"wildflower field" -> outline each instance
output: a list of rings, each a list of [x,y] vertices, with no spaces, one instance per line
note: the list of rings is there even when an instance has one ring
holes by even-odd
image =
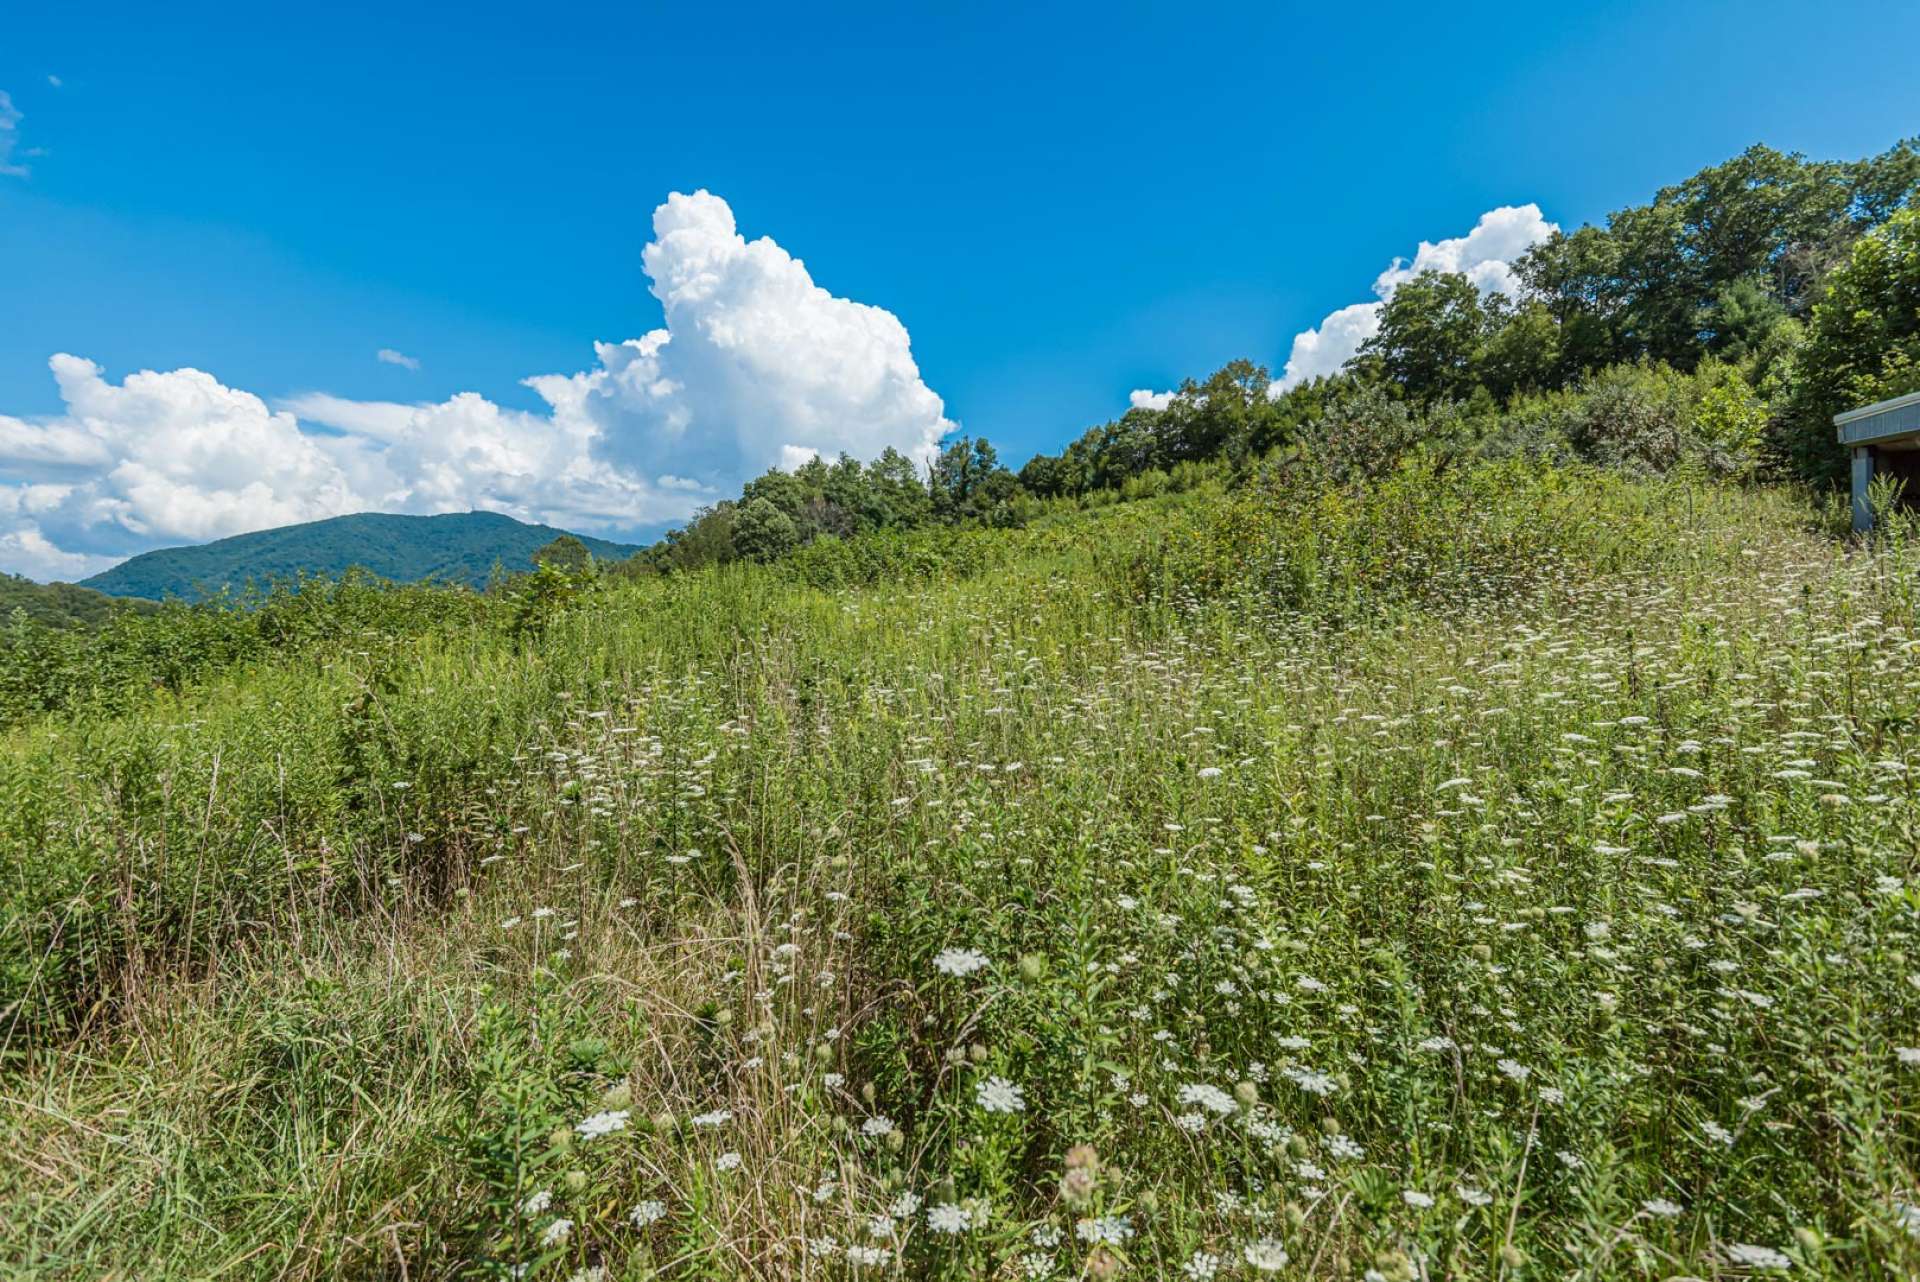
[[[1920,891],[1912,773],[1920,724],[1920,548],[1849,545],[1797,494],[1514,464],[1418,473],[1312,496],[1254,485],[1067,512],[846,581],[804,560],[581,588],[528,630],[467,612],[436,628],[375,626],[209,671],[179,691],[16,724],[0,758],[0,1257],[7,1276],[42,1278],[1293,1278],[1297,1279],[1908,1278],[1920,1270]]]

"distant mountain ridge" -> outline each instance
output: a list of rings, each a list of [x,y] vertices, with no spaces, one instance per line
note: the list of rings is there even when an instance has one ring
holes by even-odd
[[[81,582],[83,586],[116,596],[197,600],[233,588],[308,575],[338,576],[355,566],[399,583],[431,580],[481,586],[497,563],[512,573],[532,569],[534,552],[569,531],[519,521],[499,513],[477,511],[429,516],[363,513],[242,534],[203,544],[148,551]],[[632,555],[639,547],[574,534],[598,560],[618,560]]]

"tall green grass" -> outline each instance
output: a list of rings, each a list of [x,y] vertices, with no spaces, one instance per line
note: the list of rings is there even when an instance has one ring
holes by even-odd
[[[1360,490],[1197,492],[1073,513],[952,543],[811,549],[797,562],[583,590],[530,633],[495,624],[356,638],[221,669],[112,713],[46,717],[15,729],[4,753],[6,1139],[0,1254],[37,1276],[652,1276],[1242,1276],[1349,1277],[1728,1277],[1782,1260],[1805,1276],[1901,1278],[1920,1265],[1914,1222],[1920,975],[1909,740],[1920,701],[1908,550],[1849,551],[1795,495],[1522,467],[1401,474]]]

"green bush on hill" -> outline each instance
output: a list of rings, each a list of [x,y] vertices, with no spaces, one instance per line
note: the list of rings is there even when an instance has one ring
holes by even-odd
[[[59,628],[74,625],[96,626],[109,620],[117,610],[144,610],[152,607],[145,601],[123,602],[105,594],[77,585],[60,582],[41,584],[16,575],[0,575],[0,620],[12,620],[18,614],[28,624]]]

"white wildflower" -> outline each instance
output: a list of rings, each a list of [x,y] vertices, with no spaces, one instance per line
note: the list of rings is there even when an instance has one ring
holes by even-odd
[[[601,1111],[589,1116],[577,1124],[574,1129],[585,1140],[590,1140],[625,1129],[629,1123],[630,1112],[626,1110]]]
[[[1108,1215],[1095,1218],[1084,1218],[1078,1221],[1075,1227],[1076,1233],[1080,1240],[1090,1245],[1120,1245],[1133,1236],[1134,1231],[1129,1218],[1123,1215]]]
[[[1779,1271],[1789,1269],[1792,1263],[1790,1257],[1773,1248],[1761,1245],[1735,1243],[1725,1246],[1726,1255],[1732,1263],[1757,1270]]]
[[[1222,1117],[1234,1114],[1238,1106],[1234,1097],[1229,1093],[1209,1084],[1197,1083],[1183,1086],[1177,1095],[1182,1104],[1201,1107]]]
[[[1243,1250],[1243,1260],[1257,1272],[1272,1273],[1281,1271],[1288,1263],[1289,1255],[1280,1242],[1269,1238],[1263,1238],[1247,1244]]]
[[[992,1076],[976,1084],[976,1101],[985,1112],[1009,1114],[1021,1112],[1026,1107],[1022,1088],[999,1076]]]
[[[990,964],[986,955],[978,950],[955,948],[946,948],[933,958],[933,968],[944,974],[956,977],[965,977],[985,968]]]
[[[1193,1254],[1182,1266],[1182,1274],[1192,1282],[1213,1282],[1219,1272],[1221,1264],[1220,1257],[1208,1253],[1203,1250],[1196,1250]]]

